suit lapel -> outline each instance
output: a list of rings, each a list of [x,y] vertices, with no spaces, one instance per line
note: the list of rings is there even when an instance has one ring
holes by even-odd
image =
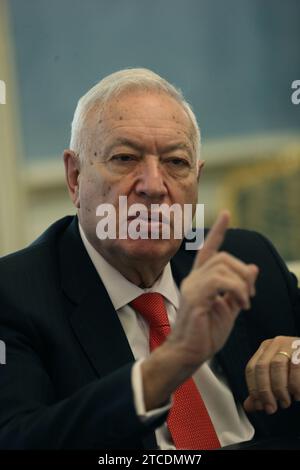
[[[70,322],[73,330],[96,374],[101,377],[110,374],[124,365],[135,360],[120,321],[107,292],[84,247],[79,234],[77,218],[74,219],[63,236],[60,246],[61,274],[62,288],[72,305],[70,316]],[[141,440],[144,448],[149,449],[158,448],[153,431]]]
[[[134,358],[118,316],[111,302],[106,290],[85,250],[78,231],[77,219],[75,218],[66,231],[61,241],[60,250],[62,289],[72,303],[70,322],[76,336],[98,376],[104,376],[114,371],[129,362],[134,361]]]

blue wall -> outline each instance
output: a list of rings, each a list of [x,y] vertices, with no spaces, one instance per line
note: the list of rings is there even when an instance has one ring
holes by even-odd
[[[142,66],[152,68],[183,89],[194,108],[206,139],[225,136],[300,129],[300,106],[291,105],[291,81],[300,78],[300,2],[295,0],[71,0],[10,0],[12,28],[16,50],[16,58],[21,101],[22,122],[26,155],[29,159],[57,157],[68,144],[70,123],[77,100],[89,88],[105,75],[123,67]]]

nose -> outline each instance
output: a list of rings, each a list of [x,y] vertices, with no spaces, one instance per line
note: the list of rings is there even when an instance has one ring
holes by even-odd
[[[139,196],[153,200],[161,201],[167,193],[167,190],[162,172],[158,158],[154,156],[147,156],[141,164],[140,168],[140,172],[138,176],[138,180],[136,186],[136,191]]]

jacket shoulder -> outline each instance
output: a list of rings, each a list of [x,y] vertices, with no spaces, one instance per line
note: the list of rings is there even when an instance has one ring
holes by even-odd
[[[56,242],[64,232],[74,219],[74,216],[67,216],[63,218],[58,220],[52,224],[34,241],[28,246],[22,249],[4,256],[0,258],[0,269],[5,266],[6,268],[12,265],[24,262],[30,258],[38,255]]]
[[[59,240],[67,228],[74,220],[74,216],[68,216],[55,222],[29,246],[25,248],[5,256],[0,259],[0,291],[2,296],[17,300],[15,292],[21,293],[25,296],[34,290],[38,296],[44,279],[48,283],[55,282],[55,275],[57,268],[57,248]]]

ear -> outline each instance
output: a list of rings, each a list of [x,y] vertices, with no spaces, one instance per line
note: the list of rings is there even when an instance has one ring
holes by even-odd
[[[205,164],[205,161],[203,160],[199,160],[197,163],[198,166],[197,171],[197,181],[199,182],[201,174],[202,174],[202,171]]]
[[[75,207],[80,208],[79,187],[80,173],[80,169],[81,169],[79,156],[71,150],[68,149],[64,151],[63,158],[64,158],[65,174],[69,194],[73,203]]]

